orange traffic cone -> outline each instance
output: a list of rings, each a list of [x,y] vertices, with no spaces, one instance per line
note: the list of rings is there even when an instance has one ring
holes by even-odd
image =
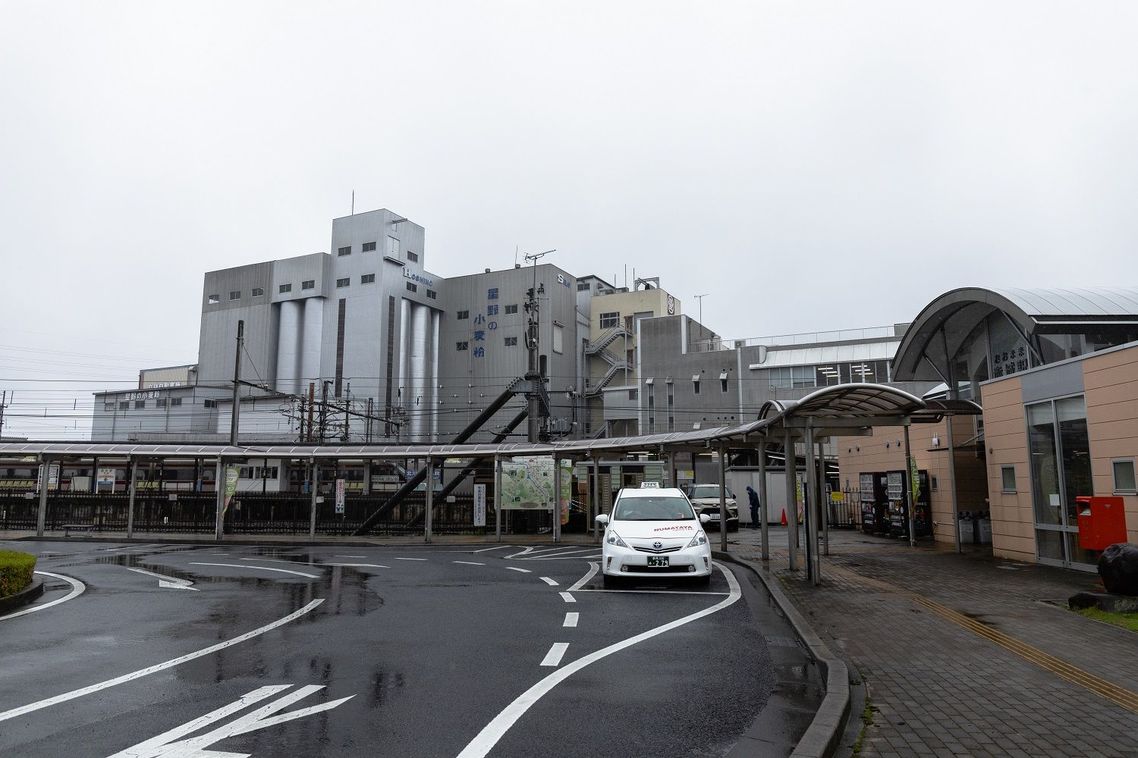
[[[788,526],[788,522],[785,508],[782,510],[780,522],[781,526],[785,527]]]

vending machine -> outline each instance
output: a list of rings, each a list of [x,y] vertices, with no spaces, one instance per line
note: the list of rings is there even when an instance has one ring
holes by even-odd
[[[859,494],[863,532],[868,534],[888,532],[886,474],[880,472],[860,473],[859,480]]]
[[[909,485],[909,478],[906,471],[892,471],[887,473],[888,525],[888,532],[891,536],[909,538],[909,517],[906,496],[906,490]],[[914,530],[917,537],[931,536],[932,532],[932,525],[928,471],[922,470],[918,472],[919,490],[914,502]]]

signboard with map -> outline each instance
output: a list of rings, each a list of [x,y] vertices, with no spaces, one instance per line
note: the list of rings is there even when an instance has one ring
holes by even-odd
[[[501,506],[503,510],[540,509],[552,509],[554,500],[553,486],[554,476],[554,463],[551,457],[519,457],[502,461],[502,491]]]

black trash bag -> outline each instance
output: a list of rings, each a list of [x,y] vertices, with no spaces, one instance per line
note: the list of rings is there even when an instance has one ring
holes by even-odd
[[[1098,562],[1098,571],[1107,592],[1115,594],[1138,596],[1138,545],[1127,543],[1117,543],[1106,548],[1101,555]]]

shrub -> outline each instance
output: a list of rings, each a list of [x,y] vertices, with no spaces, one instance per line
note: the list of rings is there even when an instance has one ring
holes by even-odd
[[[19,552],[0,550],[0,597],[6,597],[24,589],[31,583],[36,559],[34,555]]]

